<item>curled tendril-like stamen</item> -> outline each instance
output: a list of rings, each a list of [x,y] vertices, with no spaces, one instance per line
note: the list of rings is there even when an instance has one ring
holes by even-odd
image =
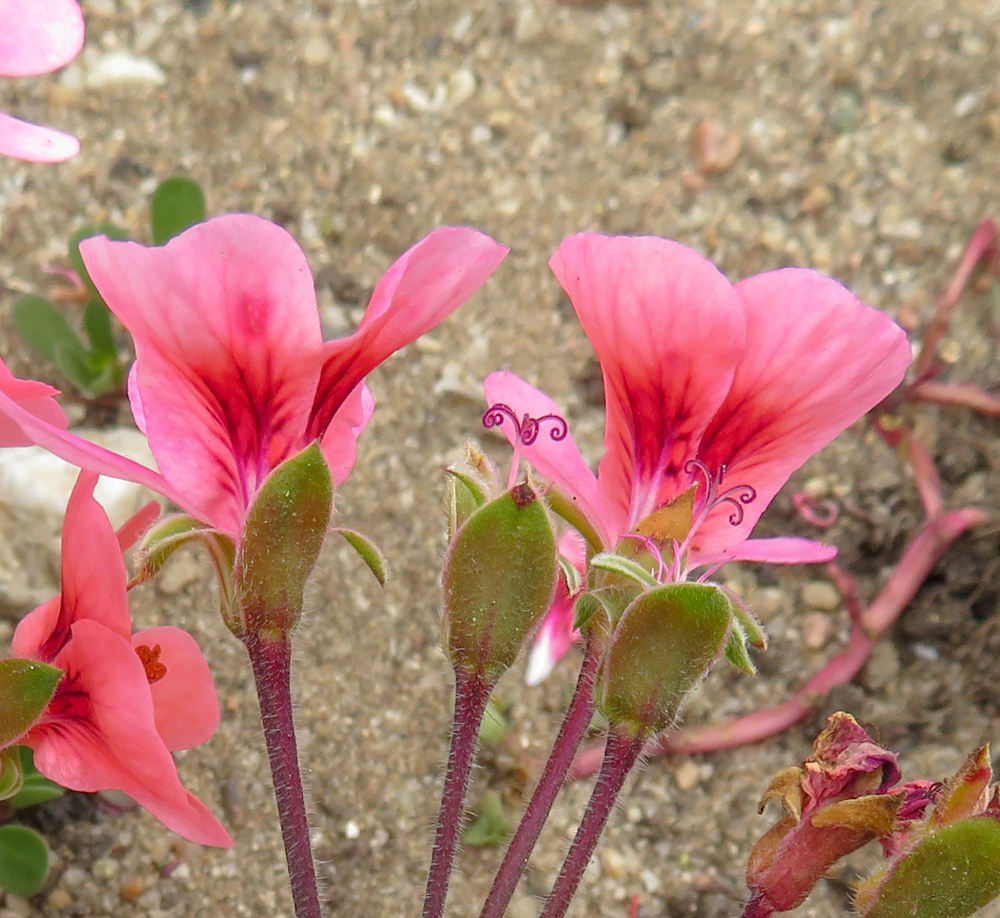
[[[743,506],[752,503],[757,497],[756,489],[749,485],[738,485],[728,489],[720,494],[718,489],[726,471],[725,465],[720,466],[717,474],[713,475],[702,461],[693,458],[684,463],[684,471],[693,476],[699,472],[705,481],[706,489],[701,511],[706,515],[720,503],[729,503],[735,508],[729,517],[730,525],[739,526],[745,518]]]
[[[482,423],[487,428],[501,426],[505,420],[510,420],[514,426],[519,444],[530,446],[537,440],[544,422],[552,422],[553,426],[549,433],[550,439],[556,442],[562,441],[568,434],[568,424],[561,416],[554,414],[548,414],[535,419],[526,412],[520,421],[512,409],[504,403],[496,403],[489,408],[483,416]]]

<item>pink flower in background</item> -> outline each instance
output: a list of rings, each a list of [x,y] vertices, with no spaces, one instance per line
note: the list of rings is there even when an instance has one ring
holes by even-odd
[[[708,260],[678,243],[654,237],[611,237],[582,233],[564,241],[549,263],[571,300],[601,363],[606,395],[605,454],[595,476],[575,444],[554,401],[510,372],[496,372],[486,379],[487,425],[502,423],[515,449],[570,502],[595,550],[614,551],[623,538],[635,533],[664,550],[668,579],[686,579],[690,570],[738,559],[779,563],[819,562],[834,557],[834,548],[798,538],[748,539],[762,513],[794,470],[898,386],[911,359],[905,333],[882,313],[865,306],[837,282],[807,269],[785,269],[758,275],[733,285]],[[566,614],[554,608],[540,634],[563,633]]]
[[[747,540],[761,514],[794,470],[891,392],[902,379],[911,356],[904,332],[885,315],[865,306],[837,282],[807,269],[784,269],[751,277],[733,286],[708,260],[677,243],[653,237],[609,237],[583,233],[566,239],[549,264],[569,295],[601,363],[606,393],[605,455],[595,477],[570,436],[552,437],[543,429],[527,444],[509,424],[506,429],[517,450],[577,507],[595,531],[604,550],[614,550],[621,538],[637,531],[659,540],[655,512],[686,496],[692,500],[690,523],[664,541],[676,541],[690,568],[732,559],[782,562],[827,560],[832,551],[801,539]],[[558,407],[549,397],[509,372],[498,372],[485,380],[487,402],[504,404],[515,418],[561,417]]]
[[[87,269],[108,305],[131,333],[137,350],[128,385],[133,411],[162,473],[158,474],[42,422],[0,393],[0,413],[16,424],[25,437],[73,463],[105,474],[147,484],[204,522],[239,539],[246,510],[268,472],[318,439],[338,485],[348,477],[356,457],[356,440],[371,416],[375,401],[363,381],[369,371],[455,311],[490,275],[508,251],[485,235],[467,228],[441,228],[404,253],[380,281],[355,334],[324,343],[310,271],[304,255],[287,231],[263,219],[237,213],[196,225],[160,248],[93,237],[80,244]]]
[[[84,21],[77,0],[0,0],[0,75],[13,77],[45,74],[66,65],[79,53],[84,41]],[[0,113],[0,154],[35,162],[61,162],[79,153],[79,142],[72,136]]]
[[[127,595],[127,575],[122,553],[151,519],[144,510],[116,535],[104,511],[92,496],[98,476],[82,471],[67,508],[62,540],[62,594],[34,610],[17,626],[12,643],[13,656],[38,660],[62,669],[65,674],[42,717],[19,742],[33,748],[36,767],[50,779],[70,789],[88,792],[113,789],[127,793],[175,832],[199,843],[228,847],[233,841],[214,815],[181,784],[170,752],[203,743],[214,733],[219,721],[219,708],[209,667],[192,637],[178,627],[157,627],[132,634]]]
[[[35,417],[54,429],[64,429],[68,423],[64,412],[53,397],[59,394],[58,390],[44,383],[31,380],[22,380],[13,376],[4,364],[0,361],[0,396],[29,416]],[[17,447],[30,445],[32,441],[14,420],[0,413],[0,447]]]

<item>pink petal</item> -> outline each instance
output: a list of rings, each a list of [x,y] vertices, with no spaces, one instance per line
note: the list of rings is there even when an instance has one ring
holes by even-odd
[[[58,428],[65,428],[68,423],[65,414],[53,397],[60,391],[44,383],[31,380],[23,380],[13,376],[9,369],[0,360],[0,396],[5,396],[4,404],[14,404],[22,411]],[[24,446],[31,445],[32,441],[22,430],[16,420],[0,412],[0,446]]]
[[[238,214],[220,217],[194,227],[157,249],[98,237],[80,244],[87,268],[106,301],[134,337],[137,357],[133,389],[142,397],[136,414],[143,419],[152,451],[167,480],[183,497],[180,505],[195,516],[233,535],[240,531],[243,512],[269,470],[301,447],[319,375],[322,344],[315,296],[307,260],[291,236],[281,228],[258,217]]]
[[[77,155],[80,148],[79,141],[73,136],[57,130],[37,125],[0,112],[0,154],[24,161],[46,163],[63,162]]]
[[[435,326],[459,307],[481,286],[510,250],[483,234],[469,228],[445,227],[436,230],[406,252],[390,267],[377,286],[357,332],[349,337],[325,343],[322,379],[317,392],[310,437],[322,437],[331,419],[349,395],[368,373],[391,355]]]
[[[157,473],[133,461],[87,441],[64,430],[67,419],[57,404],[42,393],[46,390],[56,392],[43,384],[9,377],[9,371],[4,367],[9,379],[0,379],[0,446],[36,444],[70,463],[106,476],[136,482],[176,502],[180,502],[180,495]],[[32,392],[31,397],[25,398],[24,392]]]
[[[208,740],[218,727],[220,715],[216,691],[208,664],[194,638],[181,628],[162,626],[138,632],[131,636],[132,646],[160,647],[159,662],[165,666],[167,675],[150,685],[157,731],[168,749],[172,751],[191,748]]]
[[[610,237],[582,233],[564,240],[549,264],[569,296],[602,366],[607,402],[606,454],[599,467],[600,489],[608,506],[616,509],[622,534],[659,506],[673,499],[690,484],[691,475],[683,466],[695,456],[699,440],[726,395],[745,342],[742,304],[725,277],[706,259],[681,244],[654,237]]]
[[[230,836],[210,811],[181,785],[172,757],[156,729],[151,694],[142,663],[129,642],[93,621],[82,621],[74,625],[72,638],[57,662],[67,673],[75,692],[83,693],[62,699],[58,691],[47,720],[33,730],[25,741],[35,749],[35,764],[44,775],[70,789],[89,792],[114,788],[128,794],[172,830],[198,843],[227,847],[232,845]],[[60,717],[60,701],[68,707]]]
[[[572,644],[576,636],[572,626],[574,620],[573,605],[562,588],[543,620],[532,645],[528,661],[525,679],[527,685],[532,686],[537,685],[547,677]]]
[[[7,76],[31,76],[50,72],[70,62],[81,50],[84,38],[84,20],[78,3],[74,0],[4,0],[0,5],[0,74]]]
[[[714,567],[732,561],[744,561],[781,564],[812,564],[829,562],[835,558],[838,552],[836,547],[804,538],[792,537],[778,537],[774,538],[749,539],[737,545],[728,551],[713,555],[705,555],[694,553],[691,559],[692,565],[697,567],[708,566]]]
[[[509,418],[502,421],[502,429],[515,449],[515,454],[523,455],[534,468],[575,504],[601,536],[606,547],[613,547],[618,531],[617,513],[607,511],[598,488],[597,480],[565,426],[565,415],[547,394],[531,386],[511,371],[499,371],[491,374],[483,383],[488,406],[504,405],[511,410],[519,425],[527,414],[534,421],[551,416],[558,418],[563,424],[550,420],[542,421],[537,438],[529,446],[519,442],[516,426]],[[563,439],[553,439],[552,434],[567,430]]]
[[[374,397],[366,385],[360,384],[347,397],[335,414],[322,437],[321,446],[328,463],[335,488],[347,480],[356,460],[357,452],[356,441],[365,428],[372,415],[375,405]]]
[[[720,553],[744,540],[781,486],[804,461],[886,397],[902,381],[912,354],[904,332],[884,314],[865,306],[839,283],[806,269],[785,269],[747,278],[736,286],[747,314],[747,346],[728,395],[703,439],[699,457],[713,472],[725,465],[726,471],[720,490],[748,484],[756,491],[756,499],[745,505],[742,523],[734,526],[728,522],[733,507],[723,502],[699,528],[692,546],[701,553]]]
[[[18,625],[13,640],[13,653],[50,662],[63,648],[75,623],[85,620],[94,621],[126,640],[131,635],[131,620],[127,597],[127,574],[117,536],[104,510],[92,496],[98,475],[82,470],[67,506],[62,536],[62,591],[59,597],[42,605],[26,616]]]

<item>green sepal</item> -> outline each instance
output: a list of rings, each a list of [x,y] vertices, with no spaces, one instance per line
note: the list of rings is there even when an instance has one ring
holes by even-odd
[[[173,553],[183,546],[194,543],[202,545],[207,551],[218,578],[220,589],[220,601],[224,620],[231,615],[235,601],[235,590],[233,578],[235,565],[236,547],[231,537],[225,533],[207,527],[197,519],[183,514],[175,514],[163,518],[146,532],[136,553],[137,572],[134,581],[138,583],[146,582],[156,576]]]
[[[582,575],[576,566],[571,562],[560,554],[558,557],[559,568],[566,586],[567,594],[572,597],[579,593],[582,587]]]
[[[732,603],[722,590],[710,584],[674,583],[644,593],[626,608],[616,628],[604,660],[597,704],[613,726],[637,733],[655,734],[674,725],[690,692],[718,660],[727,644],[733,618]]]
[[[454,667],[472,675],[495,679],[513,663],[522,645],[550,606],[556,582],[556,543],[547,510],[535,491],[528,484],[520,484],[478,509],[457,532],[448,550],[443,571],[445,643]]]
[[[331,531],[339,533],[357,553],[369,568],[380,585],[384,587],[387,579],[387,575],[385,558],[375,543],[362,534],[354,530],[341,527],[334,527]]]
[[[203,191],[196,181],[184,176],[176,176],[163,181],[154,191],[151,204],[151,227],[154,244],[161,245],[192,226],[205,221],[207,214],[206,199]]]
[[[767,636],[762,625],[752,612],[741,604],[738,600],[734,600],[732,604],[734,616],[741,626],[744,632],[746,642],[760,650],[765,650],[767,646]]]
[[[601,552],[603,548],[603,542],[598,532],[590,521],[580,509],[578,502],[567,496],[557,488],[553,487],[549,489],[546,495],[548,503],[552,511],[580,533],[587,542],[593,552]]]
[[[332,511],[333,483],[329,468],[318,442],[314,442],[296,455],[277,466],[267,477],[249,509],[237,554],[234,578],[236,597],[232,616],[226,623],[238,638],[251,633],[265,640],[286,640],[301,615],[304,588],[325,539]]]
[[[920,841],[899,863],[881,884],[864,918],[968,918],[1000,895],[1000,823],[988,815],[968,819],[933,832]]]
[[[486,485],[476,473],[454,466],[449,466],[445,471],[449,475],[448,486],[448,538],[453,538],[455,534],[474,512],[484,505],[489,500],[489,493]]]
[[[589,626],[596,614],[601,613],[601,617],[609,626],[614,620],[615,610],[609,606],[599,594],[591,592],[586,592],[578,596],[574,603],[574,630],[582,630]]]
[[[39,892],[47,879],[49,867],[49,857],[46,845],[42,837],[36,832],[24,826],[14,824],[0,825],[0,887],[13,895],[28,898]]]
[[[19,754],[20,763],[23,774],[23,786],[16,794],[7,801],[7,805],[14,810],[22,809],[57,799],[65,795],[66,789],[42,775],[34,766],[32,749],[25,746],[15,747]]]
[[[61,669],[32,659],[0,659],[0,748],[17,742],[34,724],[45,710],[55,693],[58,685],[64,674]]]
[[[751,676],[757,674],[757,669],[747,649],[747,635],[739,618],[734,616],[734,618],[727,643],[725,653],[727,659],[737,668]],[[736,608],[734,603],[734,614]]]
[[[619,554],[609,553],[600,553],[593,556],[588,564],[590,568],[613,574],[632,581],[644,589],[652,589],[659,585],[658,581],[640,564]]]
[[[0,801],[8,801],[20,792],[24,784],[24,773],[20,756],[18,751],[19,747],[10,746],[0,750]]]
[[[87,224],[74,231],[69,240],[68,252],[72,267],[86,287],[91,296],[104,301],[90,277],[79,250],[79,245],[84,239],[99,236],[106,236],[109,240],[120,241],[125,241],[129,238],[125,231],[111,223]]]
[[[510,834],[512,827],[511,820],[505,815],[501,796],[495,791],[489,790],[483,793],[476,808],[476,818],[464,829],[463,840],[465,844],[475,847],[497,846],[503,843]]]

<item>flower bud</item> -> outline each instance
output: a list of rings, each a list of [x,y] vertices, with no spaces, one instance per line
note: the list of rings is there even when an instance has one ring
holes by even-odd
[[[733,615],[731,602],[723,591],[710,584],[673,583],[643,593],[627,607],[616,628],[604,663],[597,704],[612,725],[653,735],[674,725],[691,690],[707,673],[722,654],[727,644]]]
[[[546,509],[530,485],[520,484],[475,511],[457,532],[447,553],[443,572],[445,643],[454,666],[468,675],[496,679],[509,667],[551,603],[556,585],[556,542]]]
[[[333,486],[329,468],[318,443],[313,443],[297,455],[277,466],[266,479],[249,510],[235,565],[235,607],[227,625],[240,638],[251,632],[266,640],[285,640],[301,615],[305,583],[314,565],[326,535],[332,509]]]

